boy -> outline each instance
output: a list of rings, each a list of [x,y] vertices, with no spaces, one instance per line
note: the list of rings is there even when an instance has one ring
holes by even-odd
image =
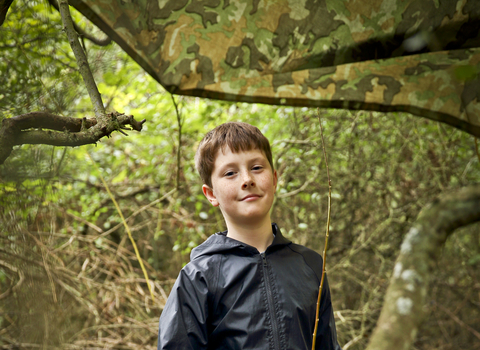
[[[191,252],[191,262],[183,268],[173,288],[160,318],[158,349],[258,349],[289,350],[294,349],[311,350],[315,318],[316,304],[322,269],[322,258],[316,252],[295,244],[283,237],[277,225],[271,223],[270,214],[277,183],[277,174],[274,170],[269,142],[257,128],[245,123],[232,122],[220,125],[208,133],[200,143],[195,157],[196,165],[203,182],[203,193],[212,205],[220,208],[226,223],[227,231],[214,234]],[[341,350],[337,341],[329,288],[326,279],[322,294],[316,348]]]

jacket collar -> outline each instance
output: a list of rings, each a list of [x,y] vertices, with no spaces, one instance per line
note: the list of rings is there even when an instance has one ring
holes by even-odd
[[[280,229],[276,223],[272,223],[272,232],[274,236],[274,239],[272,243],[267,249],[267,250],[271,247],[281,245],[287,245],[291,243],[291,241],[284,237],[282,234]],[[223,231],[221,232],[217,232],[216,235],[220,235],[226,237],[227,239],[231,239],[227,236],[228,231]],[[247,244],[240,242],[242,244],[246,246],[248,246]]]
[[[226,252],[226,251],[239,249],[250,255],[258,254],[258,250],[255,248],[249,245],[226,236],[228,231],[222,231],[224,232],[219,232],[211,236],[202,244],[192,250],[190,259],[192,260],[202,255],[208,255],[222,253]],[[266,252],[268,252],[291,243],[292,242],[282,235],[281,231],[276,223],[272,223],[272,232],[275,236],[271,245],[267,248]]]
[[[282,235],[281,231],[276,223],[272,223],[272,230],[275,237],[272,243],[269,247],[269,248],[275,246],[283,245],[287,245],[291,243],[291,241],[286,238]]]

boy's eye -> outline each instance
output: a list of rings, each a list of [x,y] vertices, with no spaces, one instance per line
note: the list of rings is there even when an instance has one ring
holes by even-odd
[[[263,166],[258,165],[256,166],[255,166],[251,169],[255,170],[259,170],[263,169]]]
[[[236,173],[233,171],[229,171],[225,173],[224,176],[225,176],[229,177],[234,175]]]

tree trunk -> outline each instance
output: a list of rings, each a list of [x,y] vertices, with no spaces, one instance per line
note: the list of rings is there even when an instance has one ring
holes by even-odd
[[[414,341],[419,327],[425,315],[424,308],[429,277],[432,273],[442,247],[448,237],[455,229],[480,221],[480,186],[462,188],[459,192],[442,196],[429,205],[420,213],[416,222],[411,228],[403,241],[400,254],[396,262],[387,292],[379,320],[368,345],[367,350],[402,350],[409,349]]]

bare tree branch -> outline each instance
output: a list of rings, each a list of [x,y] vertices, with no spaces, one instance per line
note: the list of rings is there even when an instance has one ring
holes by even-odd
[[[132,130],[141,131],[145,119],[141,121],[136,121],[133,116],[115,112],[106,114],[102,100],[91,71],[84,51],[79,42],[69,10],[68,0],[59,0],[59,10],[61,14],[64,28],[73,51],[81,74],[93,105],[95,113],[95,119],[65,117],[46,112],[34,112],[3,120],[0,129],[0,166],[11,153],[13,146],[24,144],[43,144],[59,146],[77,146],[95,143],[105,136],[109,136],[113,131],[118,131],[126,135],[122,130]],[[7,2],[0,0],[0,11]]]
[[[381,314],[369,344],[366,350],[378,350],[389,349],[394,350],[409,349],[416,337],[417,331],[425,315],[424,307],[427,294],[428,281],[437,260],[442,247],[448,237],[455,229],[480,221],[480,186],[463,188],[457,193],[446,195],[436,200],[422,211],[402,243],[400,255],[397,259],[387,292]]]
[[[90,69],[88,63],[85,53],[78,40],[78,36],[74,28],[72,19],[70,14],[68,2],[67,0],[59,0],[59,8],[65,32],[66,32],[69,42],[78,64],[80,73],[81,74],[88,92],[94,108],[96,118],[100,121],[105,117],[105,111],[101,97]]]
[[[85,118],[83,119],[71,117],[66,117],[57,115],[47,112],[33,112],[22,115],[21,115],[5,120],[4,123],[10,123],[14,127],[20,130],[24,130],[32,128],[41,128],[55,130],[59,131],[80,132],[82,125],[82,120],[86,129],[96,125],[97,121],[93,118]]]
[[[130,130],[141,131],[145,119],[141,121],[136,121],[132,115],[127,115],[116,112],[107,114],[105,122],[101,125],[98,124],[96,119],[86,118],[81,119],[77,118],[60,116],[45,112],[34,112],[18,116],[12,118],[4,119],[0,128],[0,165],[9,157],[14,145],[29,144],[44,144],[58,146],[78,146],[97,143],[103,136],[109,136],[113,131]]]
[[[88,33],[84,30],[78,25],[74,22],[72,22],[75,30],[78,34],[80,36],[90,41],[99,46],[105,46],[109,45],[112,41],[112,39],[111,38],[107,36],[103,39],[98,38]],[[57,0],[48,0],[48,1],[56,10],[60,12],[58,5],[56,1]]]

